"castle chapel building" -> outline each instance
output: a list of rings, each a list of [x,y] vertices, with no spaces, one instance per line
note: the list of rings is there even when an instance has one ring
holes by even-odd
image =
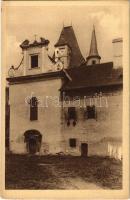
[[[53,154],[58,154],[80,156],[89,156],[93,155],[110,156],[121,159],[122,157],[121,147],[122,127],[122,100],[123,78],[123,73],[122,66],[114,66],[113,62],[101,63],[101,58],[98,51],[95,30],[93,26],[92,34],[89,54],[85,60],[82,55],[72,26],[64,27],[63,28],[58,41],[55,45],[55,49],[53,57],[49,56],[48,49],[49,40],[42,38],[39,41],[35,40],[32,44],[29,40],[25,40],[20,46],[23,54],[22,65],[17,68],[11,67],[7,80],[9,84],[10,123],[9,140],[9,145],[11,153],[26,154],[38,154],[42,155]],[[121,44],[121,39],[113,42],[115,44]]]

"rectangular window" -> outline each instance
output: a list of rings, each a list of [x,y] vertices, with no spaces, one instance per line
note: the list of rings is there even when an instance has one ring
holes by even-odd
[[[70,147],[75,148],[76,146],[76,139],[75,138],[71,138],[69,141],[69,143]]]
[[[32,55],[31,58],[31,68],[37,68],[38,66],[38,55]]]
[[[96,62],[95,60],[92,60],[92,63],[93,65],[97,63]]]
[[[87,106],[87,114],[86,112],[87,116],[87,119],[95,119],[96,117],[96,115],[95,106]]]
[[[76,111],[75,107],[69,107],[68,110],[68,118],[69,120],[74,119],[75,121],[76,117]]]
[[[38,102],[36,97],[32,97],[30,101],[30,119],[31,121],[38,120],[38,104],[37,106]]]

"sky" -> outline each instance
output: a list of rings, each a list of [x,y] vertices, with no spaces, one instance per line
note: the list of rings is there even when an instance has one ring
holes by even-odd
[[[30,3],[30,6],[6,6],[6,19],[5,23],[6,29],[6,40],[5,44],[6,52],[6,68],[8,69],[11,65],[18,66],[22,57],[21,50],[19,46],[26,38],[33,42],[35,33],[37,36],[37,40],[42,36],[50,41],[49,50],[50,55],[52,55],[54,50],[54,45],[57,41],[64,24],[64,26],[68,26],[72,24],[74,30],[78,41],[79,46],[84,57],[88,56],[90,45],[92,29],[93,29],[93,23],[95,26],[99,56],[100,55],[102,59],[102,62],[108,62],[113,60],[113,51],[112,40],[119,37],[122,37],[122,6],[95,6],[95,4],[87,5],[63,5],[44,6],[44,1],[41,6],[32,6]]]

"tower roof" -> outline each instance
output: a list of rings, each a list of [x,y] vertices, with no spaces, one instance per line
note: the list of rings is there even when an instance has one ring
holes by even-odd
[[[92,36],[91,37],[91,41],[89,55],[88,57],[94,57],[92,56],[96,57],[94,56],[99,57],[100,57],[98,52],[97,45],[96,35],[95,31],[95,27],[93,26]]]
[[[73,67],[81,65],[85,60],[84,59],[81,53],[76,37],[72,26],[66,26],[68,27],[63,27],[62,31],[61,32],[60,36],[57,43],[56,42],[55,47],[61,46],[64,45],[68,45],[70,48],[72,52],[71,55],[70,66],[68,67]]]

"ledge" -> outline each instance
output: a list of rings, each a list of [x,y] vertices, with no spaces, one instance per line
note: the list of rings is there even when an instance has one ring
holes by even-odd
[[[29,75],[16,77],[6,78],[6,79],[9,83],[10,84],[15,84],[29,82],[39,81],[37,80],[41,81],[41,80],[53,78],[53,79],[56,78],[61,78],[65,77],[65,75],[63,71],[58,71],[54,72],[50,72],[38,74],[33,75]]]

